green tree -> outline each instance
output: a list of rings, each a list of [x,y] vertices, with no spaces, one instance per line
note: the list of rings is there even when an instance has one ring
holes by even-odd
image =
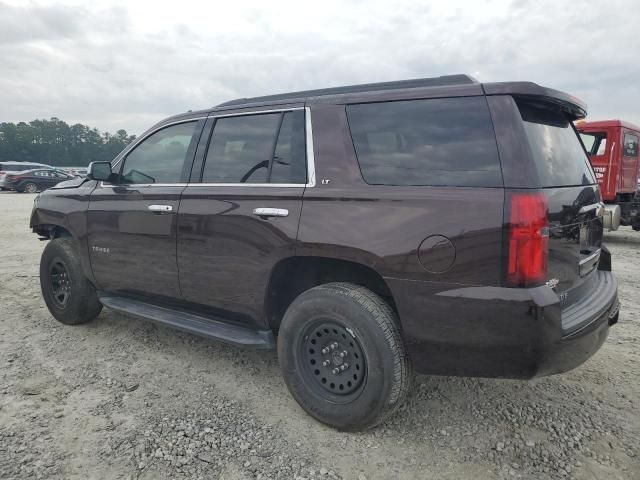
[[[85,166],[94,161],[108,161],[112,159],[130,143],[135,139],[135,135],[130,135],[123,129],[118,130],[114,136],[108,132],[102,133],[95,128],[80,124],[69,125],[55,116],[48,120],[42,119],[34,120],[28,123],[20,122],[16,124],[9,122],[0,123],[0,161],[26,161],[42,163],[54,166]]]

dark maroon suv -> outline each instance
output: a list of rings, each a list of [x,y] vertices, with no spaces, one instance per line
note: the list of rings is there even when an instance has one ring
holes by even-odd
[[[43,252],[40,274],[43,296],[53,316],[65,324],[80,324],[94,319],[104,306],[237,345],[277,349],[284,378],[293,396],[310,415],[337,428],[354,430],[374,426],[395,410],[407,395],[413,370],[425,374],[527,378],[566,371],[584,362],[600,347],[618,316],[617,286],[608,250],[601,244],[603,204],[593,172],[572,122],[585,116],[585,106],[575,97],[527,82],[480,84],[465,75],[315,90],[231,101],[213,108],[169,117],[147,131],[110,163],[92,163],[88,178],[61,184],[37,197],[31,220],[33,231],[50,241]]]

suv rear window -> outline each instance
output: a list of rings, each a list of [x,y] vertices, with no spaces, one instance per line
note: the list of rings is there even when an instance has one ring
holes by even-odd
[[[578,135],[572,124],[560,110],[532,103],[516,100],[523,122],[528,142],[539,178],[541,187],[577,186],[595,184],[595,178],[588,158]]]
[[[494,132],[485,97],[449,98],[347,105],[347,114],[353,141],[363,177],[368,184],[399,185],[466,186],[496,187],[503,185]]]

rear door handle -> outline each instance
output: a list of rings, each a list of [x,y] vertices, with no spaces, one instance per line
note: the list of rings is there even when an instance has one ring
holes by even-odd
[[[173,210],[173,206],[169,205],[150,205],[147,207],[149,211],[156,212],[165,213],[174,211]]]
[[[253,214],[262,217],[286,217],[289,215],[289,211],[287,209],[275,208],[256,208],[253,210]]]

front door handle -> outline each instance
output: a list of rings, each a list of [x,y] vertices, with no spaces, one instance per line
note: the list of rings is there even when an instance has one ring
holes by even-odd
[[[256,208],[253,210],[253,214],[262,217],[286,217],[289,215],[289,211],[287,209],[275,208]]]
[[[163,213],[173,212],[173,206],[169,205],[150,205],[147,207],[149,211]]]

